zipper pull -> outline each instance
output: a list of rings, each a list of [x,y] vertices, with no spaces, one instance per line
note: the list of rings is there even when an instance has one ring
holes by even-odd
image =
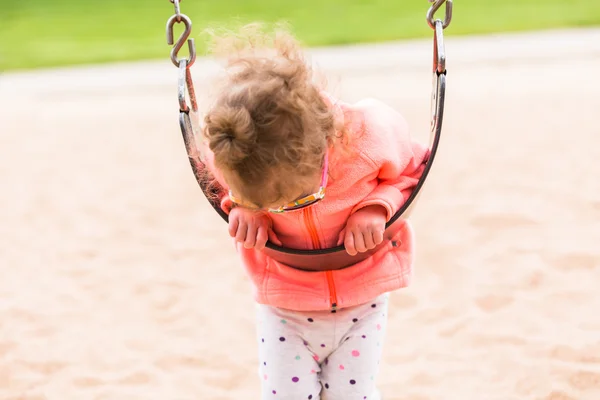
[[[336,313],[337,311],[337,303],[333,303],[331,306],[331,313]]]

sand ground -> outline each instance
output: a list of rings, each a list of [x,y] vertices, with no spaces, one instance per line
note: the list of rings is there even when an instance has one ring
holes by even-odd
[[[224,225],[208,206],[194,180],[186,158],[177,123],[176,70],[168,61],[165,47],[165,61],[0,75],[0,400],[258,399],[253,311],[249,285],[236,259]],[[444,135],[441,150],[427,187],[412,218],[417,231],[418,255],[414,285],[392,295],[390,321],[380,385],[387,400],[599,400],[600,396],[600,134],[598,115],[600,108],[600,29],[465,38],[447,37],[448,93]],[[333,91],[348,102],[372,95],[392,104],[406,116],[416,137],[425,140],[428,135],[431,49],[430,40],[394,44],[315,50],[314,57],[330,78]],[[200,96],[215,66],[200,59],[194,69]]]

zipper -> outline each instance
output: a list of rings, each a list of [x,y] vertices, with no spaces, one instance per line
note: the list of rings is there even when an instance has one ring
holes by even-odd
[[[312,207],[308,207],[303,210],[304,219],[307,228],[311,238],[312,244],[314,249],[320,249],[321,247],[319,240],[318,233],[314,221]],[[326,271],[326,275],[329,291],[329,297],[332,314],[337,311],[337,296],[335,284],[333,278],[333,271]]]
[[[337,297],[336,290],[333,278],[333,271],[326,271],[326,275],[328,283],[330,295],[330,300],[331,310],[334,314],[337,310]]]
[[[305,222],[311,238],[312,244],[314,249],[319,249],[321,248],[317,231],[314,221],[312,217],[311,207],[306,207],[303,211]]]

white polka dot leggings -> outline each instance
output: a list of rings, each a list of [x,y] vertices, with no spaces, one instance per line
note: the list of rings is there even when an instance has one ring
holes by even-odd
[[[369,303],[336,311],[300,312],[281,309],[258,304],[258,319],[259,371],[262,384],[262,400],[380,400],[375,382],[379,367],[387,318],[388,294],[383,294]]]

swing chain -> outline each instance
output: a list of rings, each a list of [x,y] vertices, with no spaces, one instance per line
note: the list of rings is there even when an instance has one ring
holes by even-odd
[[[175,14],[177,17],[177,22],[181,22],[181,18],[180,3],[183,0],[170,0],[171,3],[174,4]]]
[[[449,26],[452,18],[452,0],[429,0],[432,4],[427,13],[427,22],[434,31],[433,50],[433,66],[432,70],[433,76],[433,83],[431,99],[431,133],[433,138],[438,137],[442,125],[445,101],[446,75],[446,58],[443,33],[445,28]],[[434,20],[435,12],[446,2],[445,18],[444,21],[438,18]]]
[[[177,66],[179,71],[178,78],[178,99],[182,130],[184,130],[184,137],[186,141],[186,146],[190,144],[194,135],[193,133],[198,125],[197,116],[198,107],[190,68],[195,61],[196,55],[194,40],[189,38],[191,33],[192,23],[189,17],[184,14],[181,14],[179,4],[181,0],[169,0],[175,6],[175,14],[169,18],[166,25],[167,43],[173,46],[171,53],[171,60],[175,66]],[[185,27],[184,31],[174,44],[173,26],[177,23],[183,23]],[[178,58],[178,54],[183,45],[187,40],[189,51],[189,58]],[[190,105],[186,102],[189,98]]]
[[[427,21],[430,27],[435,30],[436,21],[442,21],[438,19],[434,19],[436,13],[441,7],[446,2],[445,13],[445,18],[443,22],[442,28],[444,29],[448,27],[451,21],[452,17],[452,0],[429,0],[430,3],[433,3],[429,9],[427,13]]]
[[[179,67],[180,63],[180,59],[178,57],[179,52],[187,40],[189,52],[189,57],[187,60],[187,68],[191,67],[195,61],[196,57],[196,51],[194,41],[194,39],[189,39],[192,28],[192,23],[190,18],[180,12],[180,6],[179,4],[181,0],[168,0],[175,5],[175,14],[168,19],[166,26],[167,43],[174,46],[171,52],[171,60],[176,67]],[[174,37],[173,28],[176,23],[182,23],[186,26],[184,31],[176,42],[174,42]]]

